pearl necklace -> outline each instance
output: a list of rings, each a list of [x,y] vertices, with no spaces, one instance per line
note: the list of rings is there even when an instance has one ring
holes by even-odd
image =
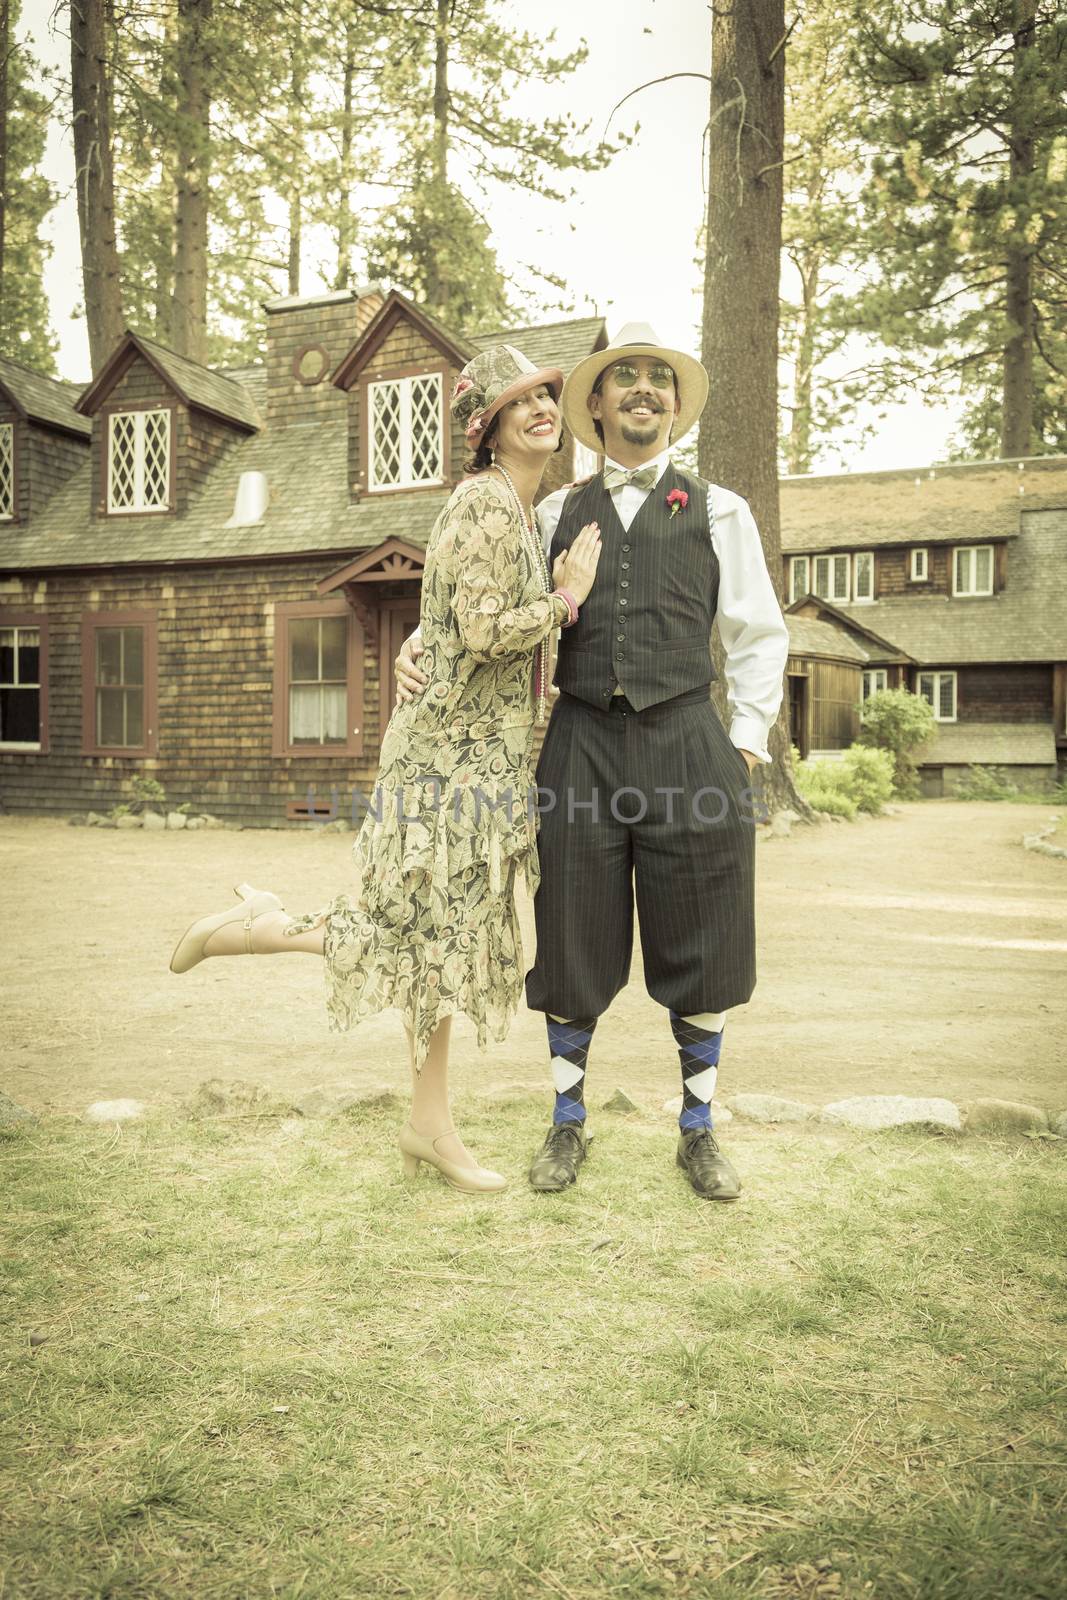
[[[528,521],[520,496],[508,471],[498,462],[493,462],[494,466],[504,479],[513,501],[519,520],[523,545],[541,582],[545,596],[551,594],[551,577],[545,553],[532,521]],[[546,700],[549,647],[547,634],[536,647],[533,687],[536,707],[536,722],[541,725],[544,721]]]

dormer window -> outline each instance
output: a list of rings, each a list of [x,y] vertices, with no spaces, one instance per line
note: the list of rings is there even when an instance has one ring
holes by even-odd
[[[372,382],[368,385],[369,437],[368,488],[374,490],[409,488],[442,483],[444,479],[444,435],[442,374],[434,373]]]
[[[953,595],[958,596],[990,596],[993,592],[993,550],[991,545],[978,546],[954,549],[953,572]]]
[[[14,426],[11,422],[0,425],[0,520],[12,520],[15,513],[14,435]]]
[[[111,413],[109,420],[107,450],[108,511],[112,513],[131,513],[167,510],[170,505],[171,414],[169,409]]]

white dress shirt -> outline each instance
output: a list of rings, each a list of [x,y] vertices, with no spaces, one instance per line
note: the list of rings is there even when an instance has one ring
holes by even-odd
[[[712,545],[719,564],[718,622],[724,650],[731,742],[767,763],[770,759],[766,741],[780,709],[788,647],[788,632],[767,568],[759,533],[746,500],[731,491],[710,483],[707,506]],[[535,510],[547,555],[571,486],[547,496]],[[642,490],[629,483],[611,490],[611,497],[624,529],[628,531],[650,490]],[[653,459],[659,481],[670,462],[670,451],[666,450]],[[608,460],[606,466],[621,465]]]

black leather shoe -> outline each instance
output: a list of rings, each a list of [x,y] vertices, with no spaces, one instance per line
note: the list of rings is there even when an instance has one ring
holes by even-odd
[[[730,1162],[723,1156],[711,1131],[704,1127],[682,1132],[677,1148],[677,1165],[685,1170],[694,1191],[701,1197],[723,1201],[739,1199],[741,1188],[739,1177]]]
[[[565,1123],[552,1126],[531,1167],[528,1179],[534,1189],[543,1192],[557,1192],[575,1182],[578,1168],[587,1154],[588,1140],[582,1123]]]

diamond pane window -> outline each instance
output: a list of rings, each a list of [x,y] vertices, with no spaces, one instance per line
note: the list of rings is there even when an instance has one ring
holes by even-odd
[[[111,414],[110,421],[108,463],[108,507],[110,512],[138,512],[167,509],[169,501],[170,457],[170,412],[165,410]]]
[[[139,747],[144,744],[144,629],[138,626],[112,628],[103,626],[96,630],[95,667],[96,741],[101,746],[112,748]]]
[[[40,707],[40,633],[36,627],[17,626],[0,628],[0,741],[4,744],[39,745],[41,736]]]
[[[368,483],[370,489],[410,487],[444,481],[444,443],[442,409],[442,379],[439,373],[372,383],[368,386],[370,418],[369,429],[370,438]]]
[[[289,699],[290,743],[300,745],[344,744],[346,737],[347,697],[347,618],[339,617],[292,619],[289,624]]]
[[[957,548],[954,553],[953,573],[954,581],[953,591],[956,596],[971,595],[980,596],[993,594],[992,578],[993,572],[992,546]]]
[[[11,519],[14,515],[14,428],[12,423],[0,425],[0,519]]]

